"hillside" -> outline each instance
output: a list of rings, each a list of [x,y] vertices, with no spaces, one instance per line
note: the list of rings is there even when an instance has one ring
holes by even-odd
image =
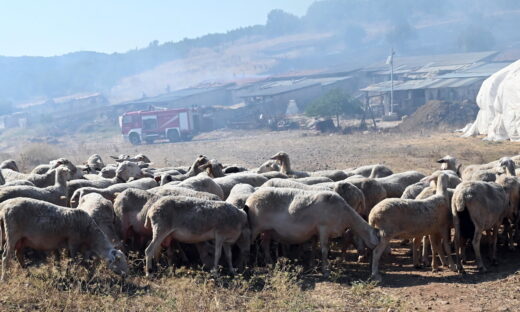
[[[399,55],[412,55],[486,50],[507,48],[519,40],[520,3],[511,0],[487,1],[480,0],[438,1],[433,4],[426,0],[372,1],[348,0],[322,0],[310,6],[305,16],[299,17],[274,9],[267,18],[266,24],[241,28],[221,34],[211,34],[198,38],[162,43],[153,40],[147,47],[122,53],[107,54],[94,52],[77,52],[55,57],[0,57],[0,114],[11,111],[12,104],[84,92],[102,92],[113,102],[140,97],[144,94],[151,96],[164,92],[165,88],[178,89],[203,82],[248,79],[252,77],[285,73],[293,71],[354,68],[385,58],[392,45]]]

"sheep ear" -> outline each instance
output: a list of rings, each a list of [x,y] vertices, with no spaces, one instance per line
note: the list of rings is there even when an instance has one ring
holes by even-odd
[[[456,173],[459,177],[461,177],[461,173],[460,170],[462,166],[462,164],[460,164],[457,166]]]
[[[157,183],[159,183],[161,181],[162,177],[161,176],[157,176],[155,177],[154,178]]]
[[[446,162],[444,158],[440,158],[442,159],[439,159],[435,162],[440,163],[445,163]]]
[[[117,160],[120,158],[115,156],[109,156],[112,158],[116,160]]]

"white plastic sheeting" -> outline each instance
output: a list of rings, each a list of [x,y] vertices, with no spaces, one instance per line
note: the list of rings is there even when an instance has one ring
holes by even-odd
[[[519,60],[497,72],[484,81],[477,96],[477,104],[480,109],[476,119],[474,123],[467,126],[462,130],[465,137],[479,135],[487,135],[485,139],[488,140],[498,141],[503,140],[520,141],[520,60]]]

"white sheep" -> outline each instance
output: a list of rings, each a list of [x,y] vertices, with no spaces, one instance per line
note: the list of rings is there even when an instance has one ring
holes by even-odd
[[[199,243],[214,239],[215,249],[214,266],[213,270],[216,272],[223,248],[230,271],[234,272],[232,261],[231,247],[240,237],[244,229],[247,229],[248,220],[245,212],[228,203],[220,201],[211,201],[186,197],[167,196],[160,199],[151,206],[146,217],[145,228],[151,229],[154,237],[145,251],[146,262],[145,273],[149,276],[153,258],[157,258],[161,246],[170,246],[173,240],[185,243]],[[245,240],[244,245],[249,246],[249,239]],[[244,235],[245,239],[250,235]]]
[[[330,238],[342,236],[347,228],[351,228],[370,247],[374,247],[378,242],[376,231],[337,194],[329,191],[309,191],[286,188],[261,187],[249,197],[244,208],[248,215],[253,241],[260,233],[264,233],[262,243],[265,252],[266,262],[270,263],[269,244],[271,237],[284,243],[293,244],[301,244],[318,235],[322,254],[322,269],[324,274],[328,276],[328,243]]]
[[[5,247],[2,259],[2,274],[1,279],[5,280],[10,261],[15,252],[22,267],[24,266],[23,259],[23,249],[27,247],[37,250],[46,251],[54,251],[64,247],[68,249],[71,256],[74,257],[78,251],[82,251],[87,257],[96,256],[106,260],[110,269],[118,274],[127,275],[128,269],[125,255],[111,244],[93,219],[83,210],[65,208],[43,201],[26,198],[14,198],[0,204],[0,223],[3,227],[5,234]]]
[[[428,235],[439,238],[432,242],[432,248],[444,258],[446,252],[450,264],[450,268],[454,269],[454,265],[451,257],[448,243],[449,241],[449,213],[450,209],[447,188],[447,176],[441,173],[438,178],[436,194],[425,199],[417,200],[394,198],[385,199],[374,207],[368,216],[369,224],[378,230],[380,239],[379,243],[373,251],[372,266],[372,279],[379,281],[382,279],[379,273],[379,261],[381,256],[393,238],[414,238],[413,261],[415,266],[419,267],[419,259],[417,251],[419,243],[423,236]],[[432,269],[437,269],[436,261],[432,261]],[[444,251],[440,245],[442,237],[444,244]]]

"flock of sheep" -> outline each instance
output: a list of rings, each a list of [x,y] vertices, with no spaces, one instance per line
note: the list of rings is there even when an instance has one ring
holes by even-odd
[[[307,172],[292,170],[288,153],[280,152],[256,169],[249,169],[234,165],[225,165],[201,155],[188,167],[153,168],[149,159],[144,155],[113,157],[116,163],[105,165],[98,154],[93,155],[82,165],[75,165],[64,157],[38,166],[29,174],[20,173],[13,159],[0,163],[0,238],[3,250],[1,279],[5,279],[11,258],[15,256],[23,268],[27,248],[41,252],[53,252],[58,258],[64,248],[74,259],[79,253],[85,258],[104,259],[111,270],[120,275],[128,275],[128,265],[124,251],[135,250],[145,257],[145,274],[149,275],[162,250],[166,250],[170,266],[178,258],[188,262],[198,262],[211,267],[217,274],[222,250],[230,271],[257,263],[259,255],[263,255],[266,264],[272,263],[272,254],[287,253],[294,249],[301,254],[303,248],[320,249],[323,274],[329,274],[329,243],[335,238],[344,249],[354,244],[361,261],[371,255],[373,280],[381,280],[379,261],[393,239],[411,240],[413,263],[417,268],[431,259],[432,270],[438,270],[439,262],[463,273],[466,243],[471,241],[478,269],[486,271],[480,250],[480,241],[484,233],[491,238],[492,262],[496,262],[498,235],[503,236],[509,249],[520,239],[519,225],[520,183],[515,171],[520,162],[520,156],[502,158],[487,164],[466,166],[463,171],[454,157],[448,156],[438,160],[442,168],[427,176],[416,171],[393,173],[390,168],[378,164],[343,170],[330,170]],[[453,246],[457,261],[452,260]]]

